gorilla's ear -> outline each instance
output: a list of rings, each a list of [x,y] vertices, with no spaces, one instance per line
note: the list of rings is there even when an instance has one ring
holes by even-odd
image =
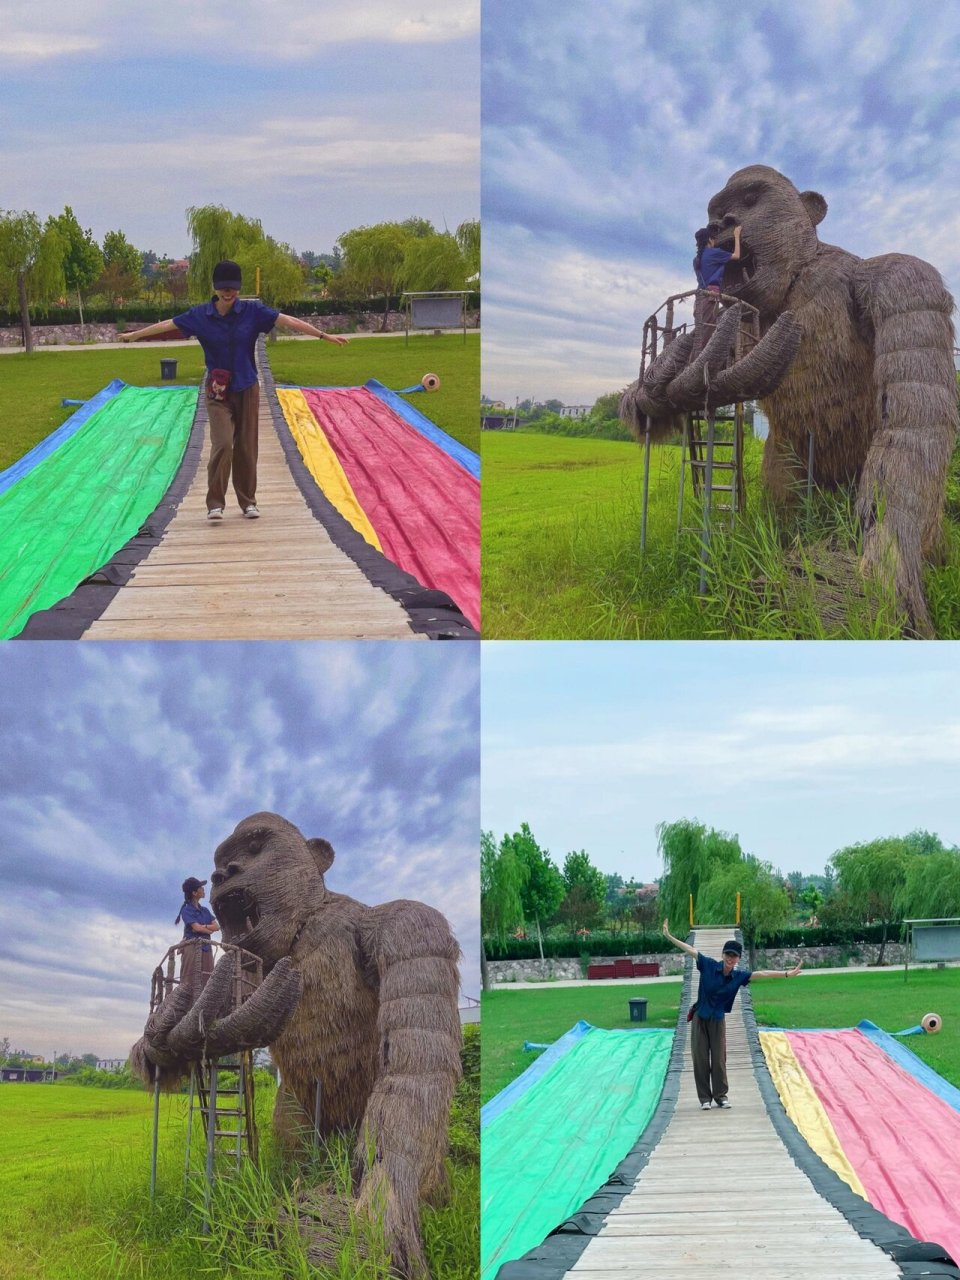
[[[306,842],[321,875],[332,865],[335,855],[333,847],[325,838],[311,838]]]
[[[817,226],[823,219],[827,212],[827,202],[821,194],[813,191],[800,192],[800,198],[805,208],[813,226]]]

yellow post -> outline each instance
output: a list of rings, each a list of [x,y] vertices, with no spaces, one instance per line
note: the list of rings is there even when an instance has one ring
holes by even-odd
[[[693,895],[689,894],[689,922],[691,929],[694,924],[694,912]]]
[[[256,269],[256,273],[255,292],[257,297],[261,296],[260,295],[260,282],[261,270],[259,266]]]
[[[741,917],[741,894],[738,890],[736,897],[736,918],[735,922],[738,927],[740,925]]]

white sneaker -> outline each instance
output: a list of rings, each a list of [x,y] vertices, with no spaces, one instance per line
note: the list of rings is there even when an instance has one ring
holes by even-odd
[[[244,511],[244,515],[246,518],[255,519],[260,517],[260,513],[258,507],[254,504],[249,504]]]
[[[716,1106],[722,1109],[726,1109],[730,1108],[731,1104],[727,1098],[716,1099]]]
[[[711,1102],[701,1102],[700,1106],[701,1110],[707,1110],[711,1109]]]
[[[223,508],[216,507],[208,510],[207,515],[208,520],[213,521],[219,521],[223,519]]]

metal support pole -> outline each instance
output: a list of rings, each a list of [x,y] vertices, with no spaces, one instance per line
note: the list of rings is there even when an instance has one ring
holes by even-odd
[[[651,450],[651,416],[645,415],[645,437],[642,505],[641,542],[641,553],[645,553],[646,545],[649,489],[650,456]]]
[[[699,594],[703,596],[706,592],[706,568],[708,560],[711,536],[714,446],[715,438],[715,412],[709,410],[707,418],[706,458],[703,500],[703,514],[701,558],[699,584]]]
[[[150,1197],[150,1204],[153,1205],[155,1200],[158,1150],[159,1104],[160,1093],[159,1076],[158,1070],[154,1088],[153,1115],[153,1128],[151,1158]]]
[[[807,493],[808,503],[812,498],[815,440],[813,431],[808,432],[808,464]]]
[[[319,1147],[320,1139],[320,1119],[321,1097],[321,1082],[319,1078],[316,1080],[315,1097],[314,1122],[314,1145]]]
[[[677,536],[681,533],[684,502],[684,489],[686,462],[690,447],[689,440],[692,433],[690,414],[684,414],[679,473],[679,480],[677,514]]]
[[[191,1066],[188,1101],[188,1120],[186,1138],[184,1172],[184,1194],[186,1194],[189,1176],[190,1163],[191,1143],[193,1124],[195,1092],[195,1079],[196,1065]]]
[[[214,1156],[217,1120],[217,1078],[218,1074],[216,1061],[209,1061],[209,1077],[208,1104],[206,1134],[207,1140],[206,1155],[204,1203],[202,1233],[207,1236],[210,1232],[210,1213],[214,1172]]]

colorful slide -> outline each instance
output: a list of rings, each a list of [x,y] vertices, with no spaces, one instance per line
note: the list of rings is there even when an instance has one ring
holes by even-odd
[[[361,388],[278,388],[277,395],[286,420],[309,472],[330,502],[368,542],[427,587],[448,593],[476,629],[480,620],[480,501],[478,461],[471,453],[397,396],[376,382]]]
[[[760,1031],[760,1042],[776,1087],[790,1118],[815,1152],[864,1199],[920,1239],[935,1242],[957,1259],[960,1253],[960,1093],[893,1038],[867,1021],[856,1028],[840,1030]]]
[[[601,1030],[580,1022],[484,1107],[481,1118],[481,1201],[482,1207],[481,1280],[492,1278],[503,1263],[520,1257],[574,1212],[601,1186],[638,1140],[658,1105],[675,1036],[672,1030]]]
[[[196,410],[197,388],[141,388],[126,386],[112,392],[108,387],[0,478],[0,639],[18,635],[32,614],[64,599],[87,577],[106,563],[139,529],[163,499],[184,454]]]

